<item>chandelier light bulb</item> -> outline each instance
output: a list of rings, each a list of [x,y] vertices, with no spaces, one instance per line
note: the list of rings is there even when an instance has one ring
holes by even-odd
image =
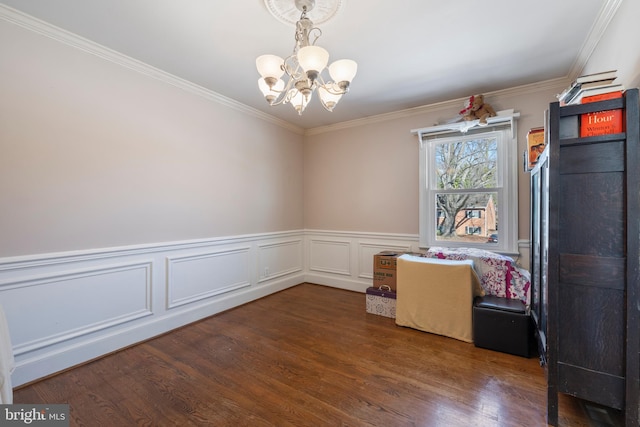
[[[316,72],[318,75],[326,67],[329,59],[329,53],[324,48],[317,46],[307,46],[300,48],[297,54],[297,59],[299,64],[305,72]]]
[[[343,59],[333,62],[329,67],[329,73],[332,78],[336,83],[345,82],[351,82],[355,76],[357,72],[357,64],[355,61],[348,59]]]
[[[290,102],[294,108],[298,113],[298,115],[302,115],[302,113],[305,109],[311,98],[311,92],[306,95],[296,89],[291,89],[289,93]]]
[[[284,70],[282,66],[284,62],[284,60],[278,56],[269,54],[259,56],[256,60],[256,66],[258,71],[262,77],[266,79],[269,78],[279,79],[284,73]]]
[[[342,96],[342,94],[338,94],[331,92],[327,89],[326,85],[323,85],[318,88],[318,94],[322,104],[326,110],[331,112],[337,103],[338,103]]]
[[[264,78],[258,78],[258,85],[265,98],[270,105],[275,101],[284,89],[285,84],[283,80],[279,79],[270,87]]]

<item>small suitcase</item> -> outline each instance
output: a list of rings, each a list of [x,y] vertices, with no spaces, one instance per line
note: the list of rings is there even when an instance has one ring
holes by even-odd
[[[390,287],[386,285],[383,285],[379,287],[369,287],[366,291],[366,311],[369,313],[391,318],[395,318],[396,314],[396,292],[392,291]]]

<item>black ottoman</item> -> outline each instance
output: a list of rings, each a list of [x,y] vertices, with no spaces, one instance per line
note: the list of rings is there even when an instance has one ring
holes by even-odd
[[[534,348],[533,327],[530,316],[526,312],[524,306],[521,301],[493,296],[478,297],[474,300],[473,315],[473,333],[475,346],[529,358]]]

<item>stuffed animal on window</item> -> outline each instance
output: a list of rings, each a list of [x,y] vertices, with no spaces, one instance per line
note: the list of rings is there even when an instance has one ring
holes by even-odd
[[[496,116],[496,113],[490,104],[484,102],[484,96],[480,94],[470,97],[465,107],[461,112],[463,115],[463,119],[468,121],[473,120],[479,120],[479,126],[487,126],[487,118]]]

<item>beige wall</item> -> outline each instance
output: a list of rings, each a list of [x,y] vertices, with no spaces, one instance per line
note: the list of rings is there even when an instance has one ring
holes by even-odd
[[[463,99],[418,109],[302,133],[231,102],[219,102],[212,96],[153,73],[145,74],[134,65],[103,58],[22,27],[0,19],[0,282],[17,361],[13,385],[22,384],[307,280],[361,292],[371,283],[373,254],[390,247],[400,250],[416,248],[418,228],[418,142],[409,130],[429,126],[455,116]],[[637,1],[626,0],[613,24],[621,26],[608,33],[588,64],[595,69],[618,68],[628,87],[638,84],[638,29],[632,19],[640,14]],[[518,152],[524,151],[526,131],[543,124],[543,111],[567,82],[563,79],[486,95],[495,108],[520,111]],[[519,172],[520,239],[528,240],[528,174]],[[632,58],[612,54],[612,50],[631,45]],[[350,108],[346,100],[338,108]]]
[[[306,138],[304,169],[305,167],[305,228],[313,229],[418,234],[418,138],[408,132],[412,129],[430,126],[456,116],[464,101],[458,100],[401,114],[396,114],[344,125],[335,131],[330,128],[313,130]],[[640,87],[640,28],[637,24],[637,18],[640,14],[640,1],[626,0],[622,4],[581,73],[588,73],[617,68],[620,81],[628,88]],[[543,115],[550,102],[556,101],[556,95],[569,83],[569,79],[559,79],[534,85],[487,94],[487,100],[496,110],[513,109],[521,114],[518,123],[518,152],[522,153],[526,145],[526,134],[531,128],[543,126]],[[520,165],[518,181],[519,239],[525,241],[529,240],[529,176]],[[522,264],[526,266],[528,253],[523,253]]]
[[[411,133],[412,129],[427,127],[455,117],[464,104],[464,100],[457,100],[401,116],[392,115],[342,129],[324,132],[316,131],[307,136],[305,150],[305,228],[351,231],[418,234],[418,137]],[[518,123],[518,153],[522,153],[526,145],[526,134],[530,128],[543,126],[544,111],[565,83],[561,81],[512,89],[494,94],[487,94],[486,99],[496,110],[513,109],[521,114]],[[519,156],[519,239],[529,239],[528,211],[529,205],[528,174],[523,173]]]
[[[303,139],[301,134],[213,101],[9,23],[0,19],[0,99],[0,257],[182,240],[299,229],[303,227],[302,193]]]
[[[0,257],[306,228],[320,230],[354,231],[418,235],[418,142],[410,130],[432,125],[454,117],[463,104],[461,100],[324,129],[313,129],[304,137],[294,132],[139,73],[1,20],[0,39],[3,54],[0,63],[0,196]],[[585,72],[616,68],[627,87],[640,85],[639,30],[633,19],[640,14],[640,1],[624,1],[586,67]],[[518,153],[524,151],[526,131],[543,124],[543,111],[568,81],[560,80],[485,95],[494,108],[518,110]],[[528,176],[519,169],[519,239],[528,240]]]

